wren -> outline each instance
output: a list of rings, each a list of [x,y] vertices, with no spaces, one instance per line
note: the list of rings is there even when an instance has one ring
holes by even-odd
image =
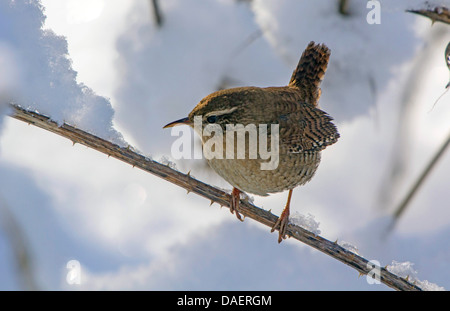
[[[340,136],[329,115],[317,107],[321,93],[320,84],[325,74],[330,56],[330,50],[323,44],[317,44],[310,42],[301,57],[288,85],[281,87],[240,87],[217,91],[202,99],[187,117],[167,124],[164,128],[185,124],[194,127],[194,117],[201,118],[202,129],[197,133],[201,136],[203,147],[211,136],[204,135],[203,130],[208,126],[219,126],[223,133],[224,157],[207,157],[207,161],[213,170],[234,187],[231,195],[230,210],[240,219],[239,209],[240,193],[245,192],[263,196],[273,193],[289,190],[287,204],[271,231],[279,230],[278,242],[285,238],[289,220],[290,204],[293,189],[310,181],[318,168],[322,150],[336,142]],[[266,146],[270,146],[273,139],[277,140],[278,165],[272,169],[262,169],[261,164],[269,161],[259,155],[251,157],[251,143],[246,144],[245,150],[238,156],[238,143],[231,151],[224,147],[228,142],[226,138],[227,129],[236,124],[243,125],[244,130],[249,129],[248,125],[253,125],[257,128],[262,125],[268,125]],[[246,143],[252,139],[248,130],[244,135]],[[278,130],[275,134],[269,125],[277,125]],[[254,146],[259,149],[261,142],[258,138]]]

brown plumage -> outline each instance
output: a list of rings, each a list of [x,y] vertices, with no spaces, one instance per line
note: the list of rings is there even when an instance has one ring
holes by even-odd
[[[251,151],[248,146],[250,133],[244,131],[246,140],[245,158],[237,159],[237,143],[234,144],[234,158],[226,158],[226,147],[223,148],[223,159],[217,158],[208,159],[209,166],[233,186],[231,209],[241,219],[239,212],[239,195],[241,191],[262,195],[289,190],[288,202],[272,231],[279,227],[279,243],[285,236],[289,214],[289,206],[292,194],[292,189],[311,180],[320,162],[320,152],[339,138],[339,134],[330,116],[317,107],[321,92],[319,85],[324,77],[331,51],[324,45],[317,45],[312,41],[302,55],[288,85],[284,87],[270,87],[266,88],[250,87],[234,88],[215,92],[205,97],[191,112],[188,117],[168,124],[166,127],[182,124],[187,124],[193,126],[195,117],[201,116],[203,127],[199,133],[204,146],[211,137],[204,135],[203,131],[207,125],[212,124],[221,128],[224,134],[222,144],[227,145],[226,139],[227,125],[231,124],[254,125],[259,129],[259,125],[268,125],[268,140],[267,145],[271,146],[272,139],[278,138],[279,161],[276,168],[267,170],[261,169],[261,164],[270,162],[259,155],[255,158],[250,158]],[[270,127],[271,124],[279,126],[279,135],[274,137]],[[257,151],[260,146],[258,140]]]
[[[317,45],[311,41],[303,53],[296,68],[293,73],[289,85],[291,87],[296,88],[303,93],[304,100],[308,103],[317,106],[321,93],[320,84],[325,74],[331,52],[325,45]]]

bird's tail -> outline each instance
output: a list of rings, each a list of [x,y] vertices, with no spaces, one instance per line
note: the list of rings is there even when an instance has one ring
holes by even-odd
[[[321,93],[320,84],[325,74],[331,52],[329,48],[323,44],[315,44],[315,42],[311,41],[303,53],[295,70],[294,71],[288,86],[298,88],[305,94],[305,97],[311,105],[317,106]]]

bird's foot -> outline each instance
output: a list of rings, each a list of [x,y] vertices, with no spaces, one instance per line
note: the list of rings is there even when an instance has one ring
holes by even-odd
[[[289,208],[285,208],[280,216],[274,225],[271,230],[271,232],[274,232],[277,228],[279,231],[278,243],[281,243],[283,239],[286,239],[286,235],[287,227],[289,220]]]
[[[235,213],[237,218],[241,221],[243,221],[241,216],[239,212],[240,196],[241,191],[239,189],[235,188],[232,189],[231,195],[230,210],[233,215]]]
[[[291,189],[289,190],[288,199],[286,205],[283,211],[271,230],[271,232],[273,232],[277,229],[279,230],[279,234],[278,243],[279,243],[283,242],[281,241],[286,238],[286,234],[287,228],[289,221],[290,207],[290,203],[292,196],[293,190]]]

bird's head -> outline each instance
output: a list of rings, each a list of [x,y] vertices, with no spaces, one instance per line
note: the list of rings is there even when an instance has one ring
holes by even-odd
[[[245,115],[246,115],[248,109],[249,95],[249,88],[236,88],[234,89],[230,89],[218,91],[211,94],[202,99],[190,113],[187,117],[174,121],[164,126],[164,128],[167,128],[179,125],[188,125],[194,128],[194,121],[197,120],[197,121],[201,120],[202,130],[208,125],[215,124],[219,125],[224,131],[227,124],[236,124],[247,123]]]

